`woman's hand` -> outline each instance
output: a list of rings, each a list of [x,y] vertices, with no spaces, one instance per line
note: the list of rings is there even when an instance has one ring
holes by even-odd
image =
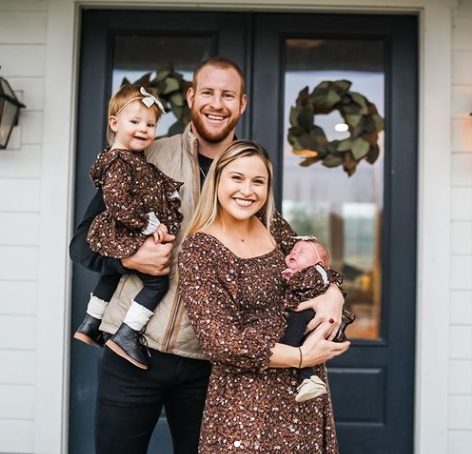
[[[328,340],[326,340],[337,332],[333,327],[335,325],[328,322],[324,322],[308,335],[301,347],[302,358],[301,367],[311,367],[325,362],[346,352],[350,346],[350,342],[348,341],[340,343],[336,343]]]
[[[335,284],[331,284],[327,291],[323,294],[313,299],[301,303],[295,310],[298,312],[308,309],[313,309],[316,313],[315,317],[311,320],[307,326],[306,332],[312,331],[323,323],[329,323],[332,329],[332,330],[328,339],[333,340],[341,324],[342,318],[342,311],[344,303],[344,298],[340,290]]]

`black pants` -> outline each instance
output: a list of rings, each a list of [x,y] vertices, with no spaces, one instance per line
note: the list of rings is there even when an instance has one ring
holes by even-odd
[[[146,454],[152,434],[164,405],[173,442],[174,454],[197,454],[200,429],[211,366],[208,361],[185,358],[174,355],[166,354],[150,349],[149,370],[142,370],[124,360],[109,349],[105,349],[103,359],[98,390],[95,424],[95,436],[96,454]]]
[[[288,318],[286,331],[280,341],[283,344],[297,347],[301,346],[305,337],[305,332],[307,324],[315,317],[315,313],[311,308],[300,312],[290,311]],[[298,374],[301,381],[306,378],[310,378],[313,373],[313,367],[306,367],[301,369],[300,369]]]
[[[140,278],[143,283],[143,287],[134,299],[135,302],[143,306],[149,310],[154,311],[158,304],[162,299],[167,291],[169,286],[169,281],[168,276],[152,276],[138,272],[134,273]],[[111,274],[107,275],[102,275],[96,285],[93,291],[93,295],[107,302],[110,301],[116,289],[121,278],[121,274]]]

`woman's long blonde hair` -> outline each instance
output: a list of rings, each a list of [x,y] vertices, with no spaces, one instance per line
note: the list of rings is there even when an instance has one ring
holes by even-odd
[[[185,233],[185,238],[195,233],[204,227],[213,223],[217,218],[220,212],[220,206],[218,202],[218,188],[223,169],[231,163],[240,158],[254,156],[259,157],[264,163],[268,172],[267,199],[260,211],[262,218],[269,232],[275,206],[274,200],[272,183],[273,179],[273,168],[267,151],[260,145],[254,142],[241,140],[233,142],[222,154],[213,161],[206,178],[195,212]]]

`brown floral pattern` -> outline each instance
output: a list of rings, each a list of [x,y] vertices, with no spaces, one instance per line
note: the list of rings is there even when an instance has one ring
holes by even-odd
[[[332,282],[337,285],[342,285],[343,279],[341,275],[334,270],[328,269],[325,268],[328,280],[328,284],[325,283],[320,273],[315,266],[310,266],[294,273],[287,283],[286,300],[286,304],[288,308],[292,308],[296,307],[303,302],[316,297],[324,293]]]
[[[286,308],[293,309],[303,302],[316,297],[324,293],[332,282],[340,287],[343,282],[343,278],[341,274],[334,270],[330,269],[325,269],[328,278],[329,284],[325,284],[320,273],[314,266],[310,266],[293,274],[287,284],[286,297]],[[343,309],[342,315],[344,320],[354,320],[355,316],[347,309]],[[346,340],[345,335],[340,338],[340,342]]]
[[[295,398],[298,384],[297,369],[283,369],[269,368],[270,350],[282,335],[286,324],[284,313],[284,283],[281,273],[284,268],[284,256],[294,244],[290,239],[266,255],[243,259],[236,256],[217,239],[208,234],[197,233],[185,241],[179,257],[180,293],[203,350],[213,364],[201,433],[199,454],[227,454],[232,452],[273,454],[282,453],[338,454],[338,450],[330,396],[326,395],[303,403],[296,403]],[[316,373],[326,382],[326,367],[322,365],[316,367]],[[285,236],[292,231],[278,218],[273,222],[285,231]],[[281,237],[274,233],[276,239]]]
[[[182,184],[168,177],[156,167],[145,160],[144,153],[118,149],[106,149],[97,159],[90,169],[90,176],[97,186],[102,186],[105,205],[108,209],[95,218],[90,227],[87,239],[92,250],[106,256],[121,258],[134,254],[144,242],[146,237],[142,232],[148,226],[148,218],[147,213],[154,212],[161,223],[165,224],[171,234],[176,234],[180,227],[182,216],[179,210],[181,203],[179,198],[175,196],[175,192]]]

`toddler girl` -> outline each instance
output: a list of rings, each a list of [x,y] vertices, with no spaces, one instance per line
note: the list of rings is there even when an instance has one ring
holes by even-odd
[[[144,242],[149,235],[153,235],[155,243],[161,241],[167,233],[176,235],[183,217],[179,210],[180,202],[177,190],[182,185],[164,174],[145,159],[144,152],[156,137],[156,124],[165,111],[158,99],[141,88],[126,84],[111,99],[109,104],[107,137],[110,146],[101,153],[91,168],[90,175],[96,186],[102,189],[106,210],[94,218],[89,230],[87,240],[92,250],[102,255],[120,259],[134,254]],[[109,348],[141,369],[147,369],[148,365],[141,341],[142,333],[154,310],[168,289],[168,276],[153,276],[136,272],[144,287],[134,298],[123,322],[117,331],[106,343]],[[87,315],[75,334],[75,338],[89,345],[103,346],[104,340],[99,327],[104,313],[122,275],[102,275],[92,293],[87,309]]]

